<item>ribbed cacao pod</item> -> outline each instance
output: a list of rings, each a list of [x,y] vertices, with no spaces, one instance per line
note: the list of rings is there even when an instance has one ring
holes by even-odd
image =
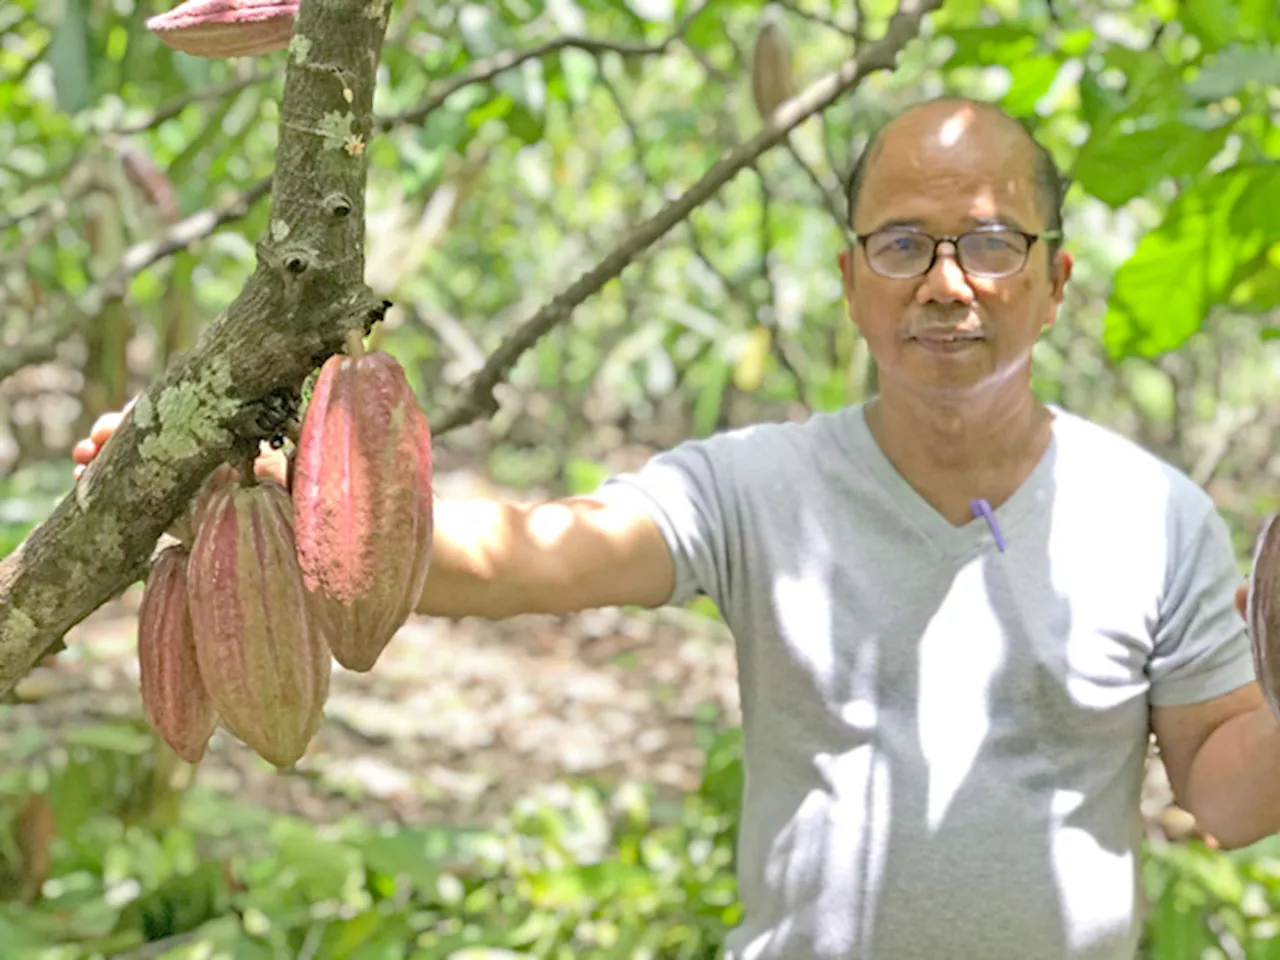
[[[1256,676],[1266,701],[1273,714],[1280,720],[1280,522],[1274,514],[1264,522],[1256,544],[1249,580],[1246,604],[1246,618],[1249,628]]]
[[[214,59],[259,55],[286,48],[290,42],[299,4],[297,0],[186,0],[176,7],[147,21],[146,27],[171,48],[190,55]]]
[[[761,119],[767,122],[777,107],[793,95],[792,58],[789,44],[781,26],[774,22],[767,22],[761,26],[754,48],[752,71],[752,90],[755,106]]]
[[[282,485],[266,480],[248,485],[231,484],[213,491],[203,512],[188,566],[189,593],[196,650],[201,675],[225,726],[264,759],[282,769],[299,760],[321,722],[329,688],[331,664],[328,647],[311,607],[297,561],[289,495]]]
[[[218,722],[216,709],[200,675],[188,602],[187,575],[188,550],[181,546],[170,546],[160,553],[148,575],[139,611],[137,651],[139,663],[141,696],[145,714],[155,730],[184,761],[199,764]]]
[[[350,670],[368,671],[418,602],[428,573],[433,532],[431,436],[427,420],[397,360],[384,352],[365,353],[356,340],[347,356],[336,354],[323,364],[302,422],[293,466],[292,487],[299,561],[307,588],[312,591],[335,659]]]

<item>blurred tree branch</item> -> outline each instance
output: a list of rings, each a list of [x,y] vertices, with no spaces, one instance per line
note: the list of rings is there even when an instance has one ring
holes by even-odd
[[[622,272],[632,260],[687,217],[766,150],[785,140],[789,132],[809,117],[832,105],[857,86],[868,73],[892,68],[904,46],[917,35],[923,15],[940,7],[942,0],[903,0],[882,39],[858,56],[851,59],[778,107],[761,131],[714,164],[689,190],[640,224],[603,259],[536,312],[492,354],[450,407],[434,420],[433,433],[438,436],[496,412],[498,405],[494,390],[526,352],[545,334],[570,318],[573,309]]]

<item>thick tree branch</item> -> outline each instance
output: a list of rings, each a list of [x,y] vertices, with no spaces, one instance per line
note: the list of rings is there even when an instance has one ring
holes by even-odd
[[[433,432],[437,437],[497,411],[498,406],[494,391],[520,359],[541,337],[569,318],[574,309],[624,270],[633,259],[687,217],[765,151],[781,142],[798,124],[828,107],[857,86],[867,74],[892,68],[904,46],[917,35],[923,15],[941,6],[942,0],[904,0],[881,40],[779,107],[761,131],[713,165],[695,185],[640,225],[599,263],[536,312],[491,355],[483,368],[472,377],[462,396],[438,417],[433,417]]]
[[[348,329],[368,330],[387,308],[363,283],[364,206],[373,93],[390,0],[301,0],[285,81],[269,227],[257,245],[257,268],[243,290],[194,347],[140,397],[73,490],[0,566],[0,695],[4,694],[73,626],[142,575],[154,546],[216,464],[255,454],[261,441],[278,433],[297,410],[300,387],[316,366],[341,347]]]

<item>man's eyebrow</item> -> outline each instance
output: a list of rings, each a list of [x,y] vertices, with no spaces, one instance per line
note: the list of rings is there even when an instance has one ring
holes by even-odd
[[[999,227],[1015,230],[1022,230],[1021,226],[1011,218],[1001,215],[969,217],[965,218],[966,229]],[[905,228],[925,230],[925,222],[918,218],[895,218],[878,224],[873,230],[897,229]]]

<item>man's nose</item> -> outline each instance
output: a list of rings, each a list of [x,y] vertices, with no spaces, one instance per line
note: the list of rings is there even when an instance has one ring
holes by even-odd
[[[967,305],[974,300],[974,292],[969,284],[968,277],[961,268],[956,258],[956,249],[953,243],[947,241],[940,244],[934,264],[925,275],[916,299],[921,303],[936,302],[948,303],[959,302]]]

